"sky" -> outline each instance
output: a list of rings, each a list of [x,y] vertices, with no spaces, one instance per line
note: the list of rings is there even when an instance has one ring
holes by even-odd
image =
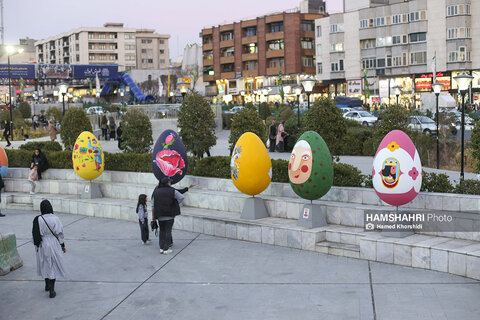
[[[170,58],[174,59],[183,53],[183,49],[187,44],[200,43],[199,34],[202,28],[243,20],[275,12],[279,12],[294,8],[299,6],[300,0],[243,0],[239,1],[225,0],[178,0],[174,1],[160,0],[24,0],[4,0],[4,12],[5,44],[18,44],[18,39],[27,37],[39,40],[81,27],[89,27],[102,26],[107,22],[123,22],[126,27],[155,29],[158,34],[170,34]],[[327,11],[331,13],[341,11],[343,0],[327,0]]]

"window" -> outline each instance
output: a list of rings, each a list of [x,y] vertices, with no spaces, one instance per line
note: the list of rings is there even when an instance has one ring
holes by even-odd
[[[147,49],[141,49],[141,53],[146,53],[147,51]]]
[[[94,34],[90,32],[88,34],[88,38],[90,39],[94,39]]]
[[[245,70],[254,70],[258,69],[258,62],[256,61],[248,61],[246,62],[245,63]]]
[[[269,42],[269,50],[283,50],[284,48],[284,40],[274,40]]]
[[[331,71],[334,72],[343,71],[344,69],[343,60],[339,60],[338,62],[331,63]]]
[[[80,55],[77,54],[76,57],[76,62],[79,62],[80,60]]]
[[[447,31],[447,39],[454,39],[458,37],[458,28],[449,28]]]
[[[303,31],[314,31],[314,22],[312,21],[301,21],[300,26],[300,30]]]
[[[447,16],[459,15],[458,14],[458,5],[451,5],[453,6],[448,6],[447,9]]]
[[[334,24],[330,25],[330,33],[334,33],[343,32],[343,24]]]
[[[400,44],[401,44],[401,36],[397,35],[399,36],[392,36],[392,41],[393,45]]]
[[[117,38],[117,34],[115,33],[110,33],[109,36],[110,39],[116,39]]]
[[[412,22],[421,20],[425,20],[426,18],[426,11],[415,11],[417,12],[412,12],[408,15],[409,19],[409,22]]]
[[[125,54],[125,60],[128,61],[135,61],[135,55],[131,54],[127,54],[126,56]]]
[[[366,49],[375,48],[376,44],[376,39],[365,39],[367,40],[362,40],[360,41],[360,45],[361,49]]]
[[[424,32],[422,33],[413,33],[409,35],[410,43],[417,42],[421,42],[426,41],[426,33]]]
[[[151,44],[152,42],[152,40],[150,39],[142,39],[141,42],[143,44]]]
[[[398,15],[393,15],[392,18],[392,24],[399,24],[403,22],[402,16],[403,17],[401,14],[396,14]]]
[[[383,17],[377,17],[376,20],[376,24],[377,28],[378,26],[382,26],[385,25],[385,18]]]
[[[135,45],[130,44],[126,44],[125,46],[125,50],[134,50],[136,49]]]
[[[159,44],[165,44],[165,40],[161,39],[159,40]]]
[[[280,67],[284,67],[284,58],[274,58],[269,60],[269,67],[272,68]]]
[[[249,54],[253,54],[258,52],[258,47],[256,43],[251,43],[244,46],[244,53]]]
[[[360,29],[368,28],[369,27],[368,23],[368,19],[362,19],[364,20],[360,20]]]
[[[89,55],[89,60],[95,60],[95,55]]]
[[[451,51],[453,52],[449,52],[448,58],[448,62],[457,62],[458,60],[458,52],[456,51]]]
[[[387,56],[386,61],[386,65],[387,67],[391,67],[392,65],[392,58],[391,56]]]
[[[396,56],[398,57],[393,57],[393,61],[392,66],[395,67],[396,67],[404,65],[402,63],[402,57],[400,56]]]
[[[135,35],[131,33],[125,33],[125,39],[135,39]]]
[[[164,54],[165,52],[165,50],[164,49],[160,49],[159,52],[160,54]]]
[[[426,62],[426,52],[415,52],[410,54],[410,64],[414,65],[417,64],[425,64]]]
[[[165,59],[160,59],[159,62],[161,64],[165,64]]]
[[[230,64],[225,64],[221,65],[222,69],[222,72],[233,72],[234,70],[234,64],[232,63],[228,63]]]
[[[385,62],[386,62],[385,58],[381,58],[377,59],[377,68],[384,68],[386,64]]]
[[[101,39],[106,39],[106,34],[102,34],[104,33],[100,34],[99,34],[98,38]]]
[[[110,55],[110,60],[115,60],[118,58],[114,55]]]
[[[301,48],[304,49],[314,49],[314,40],[310,38],[302,38],[301,41]]]
[[[322,74],[323,72],[323,68],[322,63],[317,63],[317,72],[318,74]]]
[[[321,26],[317,26],[317,37],[321,37],[322,35],[322,31]]]
[[[363,69],[372,69],[376,68],[376,58],[374,57],[370,57],[372,58],[363,58],[362,61],[362,65]]]
[[[342,52],[344,51],[343,44],[344,43],[335,43],[331,45],[331,52]]]
[[[79,40],[79,33],[76,33],[75,36],[75,40]]]
[[[282,32],[284,31],[284,27],[283,22],[273,22],[271,23],[270,24],[270,29],[269,27],[270,33],[280,32]]]
[[[314,58],[311,56],[302,56],[301,58],[302,66],[305,67],[314,67]]]
[[[75,50],[78,51],[79,51],[79,44],[76,44],[75,46]]]
[[[213,37],[211,35],[203,37],[203,44],[211,44],[213,41]]]
[[[213,51],[204,51],[203,54],[203,58],[206,59],[213,59]]]
[[[257,34],[257,27],[255,26],[251,27],[248,27],[244,28],[244,36],[247,37],[256,36]]]
[[[203,73],[207,75],[214,75],[214,67],[212,66],[206,66],[204,67],[203,68]]]
[[[322,46],[321,44],[317,44],[316,50],[316,54],[318,55],[322,55]]]
[[[447,39],[465,38],[469,38],[471,37],[470,32],[470,28],[466,28],[462,27],[463,28],[451,28],[447,30]]]
[[[392,44],[392,37],[387,37],[383,38],[377,38],[376,41],[376,47],[389,46],[393,45]]]
[[[229,47],[225,48],[222,48],[220,51],[220,55],[223,57],[233,56],[234,54],[234,47]]]
[[[228,31],[226,32],[222,32],[220,35],[220,41],[226,41],[233,40],[234,38],[234,36],[233,31]]]

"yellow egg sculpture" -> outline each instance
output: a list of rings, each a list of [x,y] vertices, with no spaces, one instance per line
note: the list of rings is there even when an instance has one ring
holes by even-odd
[[[251,132],[245,132],[238,140],[233,151],[230,164],[231,170],[231,177],[235,186],[242,192],[249,195],[257,195],[266,189],[271,182],[272,168],[271,160],[264,144],[258,136]]]
[[[72,160],[74,171],[82,178],[86,180],[93,180],[100,176],[103,172],[105,165],[104,153],[97,138],[90,132],[84,130],[78,137],[74,145],[74,149],[72,155]]]

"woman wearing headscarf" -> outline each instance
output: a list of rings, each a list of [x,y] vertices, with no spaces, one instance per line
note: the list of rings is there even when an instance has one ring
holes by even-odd
[[[53,209],[51,203],[47,200],[43,200],[40,205],[41,215],[35,217],[33,221],[33,226],[32,231],[33,239],[36,250],[37,274],[45,279],[45,291],[49,291],[49,297],[53,299],[56,295],[55,288],[55,282],[57,277],[66,277],[66,270],[64,264],[62,252],[66,253],[62,224],[59,218],[53,214]]]
[[[32,160],[31,164],[30,169],[32,169],[37,166],[38,180],[42,179],[41,174],[43,172],[48,169],[49,164],[45,154],[43,154],[39,148],[37,148],[32,156]]]
[[[276,144],[278,152],[284,152],[284,139],[287,134],[284,129],[285,120],[282,120],[278,127],[277,132],[276,140]]]

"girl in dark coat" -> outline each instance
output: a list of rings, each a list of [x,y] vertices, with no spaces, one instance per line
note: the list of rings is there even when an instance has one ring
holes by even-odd
[[[38,180],[42,179],[41,173],[48,169],[49,166],[48,161],[45,155],[46,154],[43,154],[39,148],[37,148],[32,156],[32,160],[31,164],[30,169],[33,169],[33,167],[37,166],[38,178]]]

